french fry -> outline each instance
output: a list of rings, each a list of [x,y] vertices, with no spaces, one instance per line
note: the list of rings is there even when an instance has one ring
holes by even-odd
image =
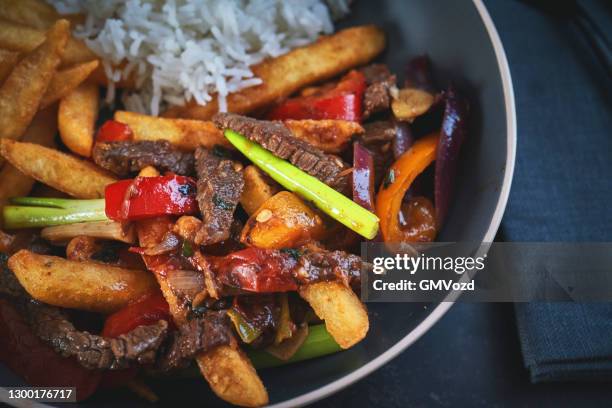
[[[115,111],[114,120],[127,124],[131,129],[134,135],[134,140],[167,140],[179,148],[187,150],[194,150],[199,146],[203,146],[210,149],[216,145],[228,147],[232,146],[223,135],[223,133],[211,121],[206,121],[179,119],[171,119],[155,117],[137,113],[125,111]]]
[[[242,230],[240,240],[244,244],[260,248],[273,249],[294,248],[313,240],[319,240],[325,235],[326,231],[323,220],[319,214],[307,205],[293,193],[286,191],[281,191],[264,202],[249,219]]]
[[[69,23],[65,20],[59,20],[48,32],[47,40],[29,54],[24,56],[7,78],[0,88],[0,126],[2,138],[15,139],[21,137],[37,111],[41,100],[53,76],[60,61],[69,33]]]
[[[55,21],[60,19],[61,17],[57,12],[54,7],[41,0],[0,0],[0,18],[31,27],[44,30],[50,27]]]
[[[0,20],[0,48],[24,53],[32,51],[45,41],[45,31],[2,20]],[[73,65],[90,61],[97,58],[97,55],[90,50],[82,41],[69,37],[61,61],[61,67],[69,67]],[[68,21],[64,18],[63,21]]]
[[[20,171],[8,162],[0,169],[0,209],[6,205],[10,197],[25,196],[29,193],[34,184],[34,179]],[[27,142],[49,147],[53,146],[54,138],[57,131],[57,111],[56,107],[51,107],[43,111],[38,112],[23,136],[23,140]]]
[[[71,151],[84,157],[90,157],[94,141],[95,123],[97,119],[99,106],[99,88],[97,84],[88,82],[84,82],[63,98],[60,102],[58,116],[58,125],[61,138],[64,143]]]
[[[278,57],[266,60],[252,67],[253,74],[264,82],[260,85],[247,88],[227,96],[228,111],[243,114],[265,107],[297,91],[303,87],[335,76],[353,67],[364,64],[372,59],[382,51],[385,45],[384,33],[376,26],[359,26],[340,31],[304,47],[298,48]],[[182,107],[175,107],[168,110],[163,116],[206,120],[210,119],[219,109],[216,99],[201,107],[192,101]]]
[[[318,317],[324,320],[326,328],[329,333],[340,346],[345,349],[349,348],[363,339],[367,333],[369,326],[369,320],[365,307],[360,300],[351,289],[338,282],[319,282],[301,287],[299,291],[300,295],[309,303]]]
[[[262,382],[249,359],[234,342],[229,345],[222,345],[198,354],[195,360],[214,393],[224,400],[234,404],[249,407],[255,407],[264,405],[268,403],[268,394]],[[164,234],[170,230],[173,224],[172,220],[168,217],[160,217],[153,219],[141,220],[137,224],[140,247],[150,247],[155,245],[163,239]],[[156,273],[155,275],[164,296],[169,305],[170,312],[176,324],[184,323],[187,318],[187,311],[169,286],[165,275]]]
[[[74,197],[84,199],[104,197],[104,190],[105,186],[116,181],[116,179],[98,168],[97,166],[56,150],[29,143],[23,143],[5,139],[0,139],[0,154],[20,171],[29,176],[60,191],[64,192]]]
[[[284,123],[291,131],[296,138],[303,140],[327,153],[339,153],[347,147],[353,135],[363,133],[364,131],[363,127],[356,122],[340,120],[286,120]]]
[[[53,77],[40,103],[40,109],[43,109],[48,106],[66,96],[78,86],[85,81],[88,77],[99,65],[99,60],[92,60],[57,72]]]
[[[252,407],[262,406],[268,404],[268,395],[259,377],[247,356],[239,348],[227,345],[217,347],[198,356],[196,360],[201,371],[216,395],[228,402],[239,406]]]
[[[0,86],[6,79],[13,70],[20,57],[20,53],[13,51],[6,50],[0,49]]]
[[[25,250],[21,250],[9,258],[8,265],[27,292],[35,299],[48,304],[61,307],[105,313],[110,313],[120,309],[130,302],[140,298],[145,295],[157,290],[157,284],[149,272],[142,270],[129,269],[93,262],[72,261],[59,257],[38,254]]]
[[[280,190],[280,186],[274,181],[265,175],[254,165],[249,165],[244,169],[243,174],[245,182],[242,194],[240,198],[240,204],[249,216],[256,212],[259,207],[268,199],[270,198]]]

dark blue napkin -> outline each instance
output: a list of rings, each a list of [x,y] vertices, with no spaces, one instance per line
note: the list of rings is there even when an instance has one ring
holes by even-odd
[[[496,22],[509,59],[515,89],[518,120],[518,145],[516,169],[510,199],[502,225],[503,236],[506,241],[612,241],[612,96],[610,78],[580,33],[568,22],[550,17],[522,2],[517,13],[517,4],[506,5],[502,2],[495,2]],[[533,381],[606,379],[612,377],[612,304],[600,303],[585,304],[567,303],[533,304],[516,304],[516,317],[524,359]],[[600,8],[596,14],[605,27],[612,27],[610,15]],[[508,7],[508,14],[498,11]],[[599,6],[599,2],[591,2],[590,6]]]

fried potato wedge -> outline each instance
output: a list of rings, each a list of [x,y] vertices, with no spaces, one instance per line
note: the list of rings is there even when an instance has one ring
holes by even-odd
[[[29,143],[23,143],[5,139],[0,139],[0,154],[21,172],[43,183],[77,198],[99,198],[104,197],[104,190],[105,186],[116,181],[116,179],[92,164],[56,150]]]
[[[346,29],[321,39],[307,46],[295,49],[279,57],[268,59],[252,67],[253,74],[264,81],[261,85],[246,88],[227,97],[227,111],[244,114],[265,107],[297,91],[303,87],[335,76],[353,67],[364,64],[372,59],[382,51],[385,45],[384,33],[377,27],[369,25]],[[220,109],[216,99],[201,107],[192,101],[183,107],[174,107],[167,111],[163,116],[206,120],[210,119]]]
[[[263,173],[254,165],[249,165],[244,169],[243,174],[245,182],[244,188],[240,200],[241,205],[248,215],[255,213],[260,206],[280,190],[280,185]]]
[[[0,20],[0,48],[20,52],[29,52],[35,49],[45,41],[45,31],[25,26],[4,20]],[[69,67],[73,65],[90,61],[97,58],[97,55],[86,46],[82,41],[69,37],[61,61],[61,67]],[[63,21],[68,21],[64,18]]]
[[[57,20],[61,18],[53,6],[41,0],[0,0],[0,18],[14,22],[23,24],[27,26],[43,30],[49,28]]]
[[[2,84],[13,70],[15,66],[19,60],[20,56],[19,52],[12,51],[0,49],[0,85]]]
[[[296,195],[287,191],[281,191],[264,202],[254,214],[248,220],[241,233],[241,242],[247,245],[260,248],[271,249],[294,248],[313,240],[319,240],[325,235],[326,231],[323,220],[317,212],[306,204]]]
[[[99,108],[99,88],[97,84],[88,82],[84,82],[63,98],[60,102],[58,116],[58,125],[61,138],[65,145],[73,152],[84,157],[90,157],[94,141],[95,124],[97,119]]]
[[[8,264],[22,285],[33,298],[42,302],[61,307],[104,313],[110,313],[120,309],[129,303],[157,289],[157,283],[148,271],[128,269],[94,262],[86,262],[72,261],[58,257],[38,254],[25,250],[20,250],[9,258]]]
[[[347,147],[353,135],[364,133],[363,127],[356,122],[340,120],[287,120],[283,123],[290,129],[294,136],[328,153],[339,153]]]
[[[50,107],[48,109],[38,112],[27,129],[22,139],[27,142],[49,147],[54,146],[54,138],[57,131],[57,107]],[[32,188],[35,182],[33,178],[21,172],[10,163],[6,163],[0,171],[0,209],[7,204],[9,197],[26,196]]]
[[[41,100],[59,64],[69,33],[69,23],[65,20],[59,20],[49,31],[46,40],[32,52],[24,56],[7,78],[0,88],[0,138],[16,139],[22,136],[38,109]]]
[[[299,291],[300,295],[309,303],[318,317],[325,321],[325,325],[327,330],[338,344],[344,349],[350,348],[364,338],[369,328],[369,321],[366,309],[360,300],[351,289],[338,282],[321,282],[303,286]]]
[[[200,370],[217,396],[232,404],[247,407],[258,407],[268,404],[268,393],[247,356],[239,348],[228,346],[220,346],[200,355],[196,359]]]
[[[92,60],[57,72],[52,79],[47,90],[40,103],[40,110],[63,98],[85,81],[90,75],[99,65],[99,60]]]
[[[211,121],[205,121],[181,119],[172,119],[156,117],[127,111],[115,111],[114,120],[127,124],[133,132],[135,140],[167,140],[179,148],[187,150],[195,150],[199,145],[209,149],[217,145],[228,147],[232,146],[224,136],[222,132]]]

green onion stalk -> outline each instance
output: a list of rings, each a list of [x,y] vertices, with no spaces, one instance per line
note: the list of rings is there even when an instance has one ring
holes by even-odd
[[[3,213],[4,227],[8,229],[33,228],[93,221],[103,221],[108,220],[105,213],[105,199],[100,199],[84,200],[53,198],[25,197],[10,198],[10,205],[3,207]]]
[[[315,204],[321,210],[339,222],[368,239],[374,238],[378,232],[379,220],[377,216],[319,180],[286,161],[275,156],[258,144],[251,141],[242,135],[232,130],[225,130],[224,135],[232,144],[256,165],[284,187],[289,190],[296,193]]]
[[[324,324],[309,326],[309,330],[308,335],[304,342],[294,355],[287,360],[282,360],[272,355],[264,350],[249,350],[247,353],[256,369],[274,367],[315,358],[335,353],[342,350],[326,329]]]

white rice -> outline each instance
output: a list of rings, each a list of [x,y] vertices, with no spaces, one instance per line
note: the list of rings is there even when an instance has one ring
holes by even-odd
[[[324,0],[101,0],[50,0],[60,13],[82,12],[88,14],[85,23],[75,28],[75,36],[84,39],[88,46],[103,59],[103,66],[110,83],[106,99],[111,102],[116,94],[113,83],[132,75],[136,78],[136,92],[124,93],[123,101],[127,109],[156,115],[168,105],[183,105],[187,100],[194,99],[200,104],[207,104],[217,92],[220,112],[226,110],[226,95],[261,83],[260,78],[255,78],[249,67],[268,57],[278,56],[293,48],[310,43],[323,33],[331,33],[334,27]]]

